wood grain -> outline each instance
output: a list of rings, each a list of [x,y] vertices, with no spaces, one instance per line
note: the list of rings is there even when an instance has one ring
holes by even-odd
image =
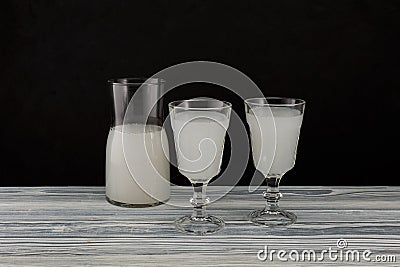
[[[9,266],[179,266],[247,266],[285,265],[302,266],[311,263],[289,261],[282,263],[276,258],[272,261],[260,261],[257,257],[257,252],[266,246],[270,249],[298,250],[313,249],[317,252],[330,247],[336,248],[336,241],[343,237],[348,243],[347,249],[370,250],[374,253],[369,257],[375,259],[375,255],[395,255],[397,263],[357,262],[345,262],[325,260],[323,265],[342,266],[347,265],[396,266],[400,265],[400,187],[297,187],[283,188],[284,197],[281,202],[281,206],[296,213],[299,222],[288,228],[264,228],[250,224],[246,219],[246,215],[254,208],[261,208],[264,202],[260,190],[250,194],[246,187],[237,187],[229,194],[210,205],[208,209],[211,214],[221,216],[226,222],[226,228],[217,234],[201,237],[186,235],[176,231],[172,223],[175,218],[190,213],[190,208],[187,204],[191,194],[191,188],[172,188],[169,204],[151,208],[131,209],[116,207],[106,202],[103,187],[48,187],[26,188],[7,187],[0,189],[0,265]],[[216,187],[207,189],[211,198],[218,198],[226,188]],[[319,267],[322,262],[312,262]],[[187,207],[176,206],[185,204]]]

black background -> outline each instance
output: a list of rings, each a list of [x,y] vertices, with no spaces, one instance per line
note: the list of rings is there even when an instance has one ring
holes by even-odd
[[[288,96],[305,99],[307,103],[295,168],[285,176],[283,185],[400,185],[396,168],[398,161],[400,66],[400,2],[391,0],[379,1],[346,0],[302,1],[295,0],[269,1],[117,1],[75,1],[1,1],[0,17],[1,41],[1,99],[1,143],[0,185],[104,185],[105,146],[110,122],[110,103],[106,80],[111,77],[148,76],[174,64],[196,60],[209,60],[227,64],[247,74],[269,96]],[[243,102],[227,90],[203,84],[195,84],[176,89],[168,98],[177,99],[207,95],[232,102],[236,111],[243,116]],[[240,184],[247,184],[254,169],[251,162]],[[173,169],[172,180],[179,183],[187,181]]]

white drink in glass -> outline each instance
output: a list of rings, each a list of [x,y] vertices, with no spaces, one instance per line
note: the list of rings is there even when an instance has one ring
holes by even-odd
[[[250,128],[253,159],[257,169],[265,176],[269,176],[282,175],[293,167],[295,163],[297,145],[303,116],[299,110],[293,109],[285,107],[254,107],[251,112],[246,114],[248,123]]]
[[[210,111],[199,111],[193,110],[191,111],[177,112],[171,120],[172,128],[174,132],[175,144],[179,146],[176,148],[179,171],[193,183],[207,182],[219,173],[220,169],[226,132],[229,124],[229,118],[222,113]]]
[[[167,142],[165,131],[159,126],[154,125],[132,124],[114,126],[110,131],[108,136],[106,152],[106,194],[108,198],[114,201],[130,204],[153,204],[159,202],[167,202],[170,193],[169,182],[170,176],[169,167],[169,163],[165,155],[168,155],[168,145],[161,142]]]

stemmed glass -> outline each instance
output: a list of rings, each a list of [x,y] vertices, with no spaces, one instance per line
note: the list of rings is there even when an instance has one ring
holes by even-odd
[[[209,202],[209,198],[206,197],[206,187],[210,180],[220,172],[221,163],[226,132],[229,125],[231,107],[230,103],[209,98],[195,98],[195,99],[176,101],[169,103],[170,119],[173,132],[177,157],[177,163],[180,173],[189,179],[192,184],[194,190],[194,194],[190,201],[193,206],[193,214],[179,218],[175,222],[175,226],[180,231],[197,235],[203,235],[216,232],[220,230],[224,227],[224,221],[220,218],[206,214],[206,206]]]
[[[271,227],[278,226],[284,226],[292,224],[297,220],[296,215],[280,208],[278,203],[282,195],[279,191],[279,184],[282,177],[285,173],[294,167],[296,157],[297,147],[304,111],[305,101],[299,99],[287,98],[270,97],[268,98],[253,98],[245,100],[246,119],[250,129],[253,159],[256,169],[264,175],[267,184],[267,188],[263,195],[266,200],[266,205],[264,209],[252,211],[248,217],[251,222]]]

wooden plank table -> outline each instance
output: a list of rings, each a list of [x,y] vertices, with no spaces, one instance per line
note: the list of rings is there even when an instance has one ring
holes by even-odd
[[[186,235],[176,231],[172,223],[175,218],[190,213],[190,207],[179,207],[174,204],[187,204],[191,194],[191,188],[180,188],[172,187],[170,205],[162,205],[157,207],[136,209],[120,208],[107,203],[104,196],[104,187],[8,187],[0,189],[0,266],[7,266],[135,266],[255,266],[288,265],[299,266],[312,264],[316,266],[326,265],[339,266],[355,265],[366,266],[400,266],[400,187],[282,187],[284,195],[280,205],[298,214],[298,222],[287,228],[264,228],[250,224],[246,219],[246,215],[254,208],[261,208],[264,202],[260,190],[250,194],[247,187],[237,187],[229,194],[210,205],[208,209],[211,214],[223,217],[226,222],[226,229],[216,234],[202,237]],[[274,254],[262,262],[266,245],[269,253],[273,250],[284,250],[287,254],[281,254],[282,261]],[[344,255],[349,250],[357,250],[361,258],[359,262],[352,260],[352,254],[340,261],[339,251]],[[318,262],[321,250],[339,250],[331,259],[325,253],[324,262]],[[210,198],[216,198],[224,191],[223,187],[208,188]],[[307,254],[301,255],[311,250],[315,251],[317,259],[308,260]],[[361,255],[366,249],[371,251],[364,261]],[[340,246],[347,244],[346,248],[339,249],[336,242],[340,239]],[[377,260],[396,261],[378,264]]]

